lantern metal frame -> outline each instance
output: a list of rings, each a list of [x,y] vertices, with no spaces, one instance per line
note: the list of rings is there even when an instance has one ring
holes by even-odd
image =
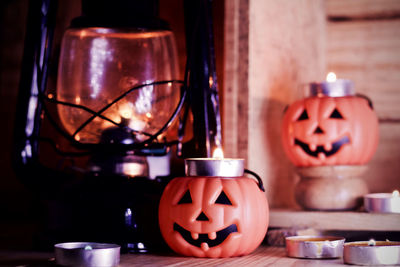
[[[127,126],[122,123],[118,123],[102,114],[113,105],[133,91],[139,90],[144,87],[172,83],[184,84],[184,82],[179,80],[167,80],[165,81],[157,81],[136,86],[130,88],[103,107],[97,112],[85,106],[68,102],[58,100],[43,93],[39,94],[39,99],[42,103],[44,112],[47,117],[54,128],[75,147],[84,151],[82,154],[86,155],[92,151],[100,149],[109,149],[110,146],[118,146],[126,150],[138,150],[143,151],[147,149],[150,144],[157,144],[166,147],[177,144],[182,141],[180,136],[177,140],[159,143],[157,138],[168,129],[175,120],[183,107],[186,100],[187,88],[183,85],[181,86],[180,93],[180,97],[176,107],[167,121],[156,133],[152,134],[135,130]],[[90,143],[86,143],[76,140],[75,135],[77,134],[96,117],[98,117],[109,122],[118,127],[132,134],[132,135],[139,134],[149,137],[141,142],[130,144],[112,144]],[[65,131],[59,124],[49,111],[45,103],[50,103],[59,105],[63,105],[83,110],[93,115],[82,123],[72,135]],[[74,152],[67,152],[59,150],[56,144],[49,139],[39,138],[39,141],[46,141],[52,144],[57,153],[63,155],[79,155],[80,153]]]

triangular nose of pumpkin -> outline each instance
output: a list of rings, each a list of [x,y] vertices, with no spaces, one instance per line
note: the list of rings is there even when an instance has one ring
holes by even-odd
[[[324,132],[318,125],[314,132],[314,134],[323,134]]]
[[[198,221],[209,221],[208,217],[202,212],[200,214],[196,219]]]

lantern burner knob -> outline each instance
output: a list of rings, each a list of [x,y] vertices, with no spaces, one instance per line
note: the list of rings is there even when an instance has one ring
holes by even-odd
[[[118,127],[112,127],[103,131],[101,135],[100,142],[102,144],[117,144],[128,145],[136,143],[138,143],[138,141],[135,136],[129,131],[125,129]]]

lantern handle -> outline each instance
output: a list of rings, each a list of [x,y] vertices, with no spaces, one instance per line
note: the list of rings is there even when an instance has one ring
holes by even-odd
[[[258,187],[259,187],[261,191],[265,192],[265,188],[264,188],[262,180],[258,174],[250,170],[246,169],[244,169],[244,173],[247,173],[253,176],[257,179],[258,183]]]

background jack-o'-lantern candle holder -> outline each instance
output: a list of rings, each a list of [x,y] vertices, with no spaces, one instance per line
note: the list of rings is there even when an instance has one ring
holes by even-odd
[[[376,150],[378,143],[378,120],[370,100],[364,96],[355,94],[353,83],[349,80],[338,79],[334,79],[319,83],[311,83],[308,88],[308,96],[291,104],[285,112],[282,127],[282,141],[284,150],[289,158],[296,167],[301,179],[296,186],[296,199],[299,204],[306,209],[324,210],[342,210],[353,209],[359,206],[361,197],[368,192],[366,184],[360,177],[366,169],[365,165],[371,158]]]
[[[159,220],[161,232],[168,245],[176,252],[185,256],[206,257],[224,257],[239,256],[249,254],[258,247],[264,238],[267,231],[269,217],[268,205],[261,180],[256,176],[258,184],[251,178],[243,177],[244,172],[242,159],[191,158],[185,160],[186,176],[173,179],[166,187],[161,198],[159,210]]]

